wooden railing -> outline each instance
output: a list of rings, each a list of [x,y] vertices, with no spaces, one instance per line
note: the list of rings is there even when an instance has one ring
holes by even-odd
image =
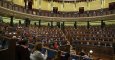
[[[50,59],[54,58],[54,60],[57,55],[59,51],[59,50],[58,50],[51,49],[48,47],[43,47],[41,52],[44,53],[45,53],[47,49],[48,53],[48,59]],[[82,56],[78,55],[73,55],[66,51],[64,51],[60,50],[61,52],[61,55],[59,56],[64,55],[67,53],[71,54],[70,55],[70,60],[74,59],[77,60],[82,60],[84,58]],[[90,58],[87,60],[92,60]],[[33,45],[35,44],[31,44],[29,45]],[[66,47],[68,46],[63,46]],[[66,48],[69,49],[71,48]],[[59,58],[59,57],[58,56],[58,58]]]
[[[1,43],[4,44],[2,46],[3,48],[0,49],[0,59],[3,60],[15,60],[15,51],[16,41],[15,43],[16,39],[9,38],[4,36],[0,36],[0,41],[2,41]],[[5,42],[7,42],[7,44],[3,43]],[[7,47],[6,49],[5,47],[6,45]],[[3,40],[5,41],[3,42],[2,40]]]

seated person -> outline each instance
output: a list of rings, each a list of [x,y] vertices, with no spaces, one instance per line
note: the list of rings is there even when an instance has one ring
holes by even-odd
[[[30,59],[33,60],[46,60],[47,58],[47,49],[44,55],[41,51],[42,51],[42,43],[37,42],[34,47],[32,53],[30,55]]]

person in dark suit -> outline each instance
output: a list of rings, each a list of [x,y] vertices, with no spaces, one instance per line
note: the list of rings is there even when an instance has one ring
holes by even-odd
[[[32,9],[33,1],[34,0],[28,0],[28,9],[32,10],[30,9]]]
[[[70,58],[70,53],[66,52],[63,54],[62,53],[61,60],[69,60]]]
[[[28,49],[27,44],[28,46],[27,41],[23,40],[18,43],[20,44],[16,46],[16,60],[30,60],[30,51]]]
[[[80,52],[79,54],[80,56],[84,56],[86,54],[84,52]]]
[[[27,4],[28,0],[24,0],[25,8],[27,8]]]

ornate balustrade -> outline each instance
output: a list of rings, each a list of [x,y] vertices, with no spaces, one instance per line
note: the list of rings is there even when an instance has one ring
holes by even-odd
[[[105,9],[101,10],[103,9],[88,11],[86,11],[83,13],[82,14],[77,11],[75,12],[64,12],[58,11],[58,13],[53,13],[53,11],[49,11],[34,9],[30,10],[26,9],[22,6],[14,4],[10,2],[2,1],[0,1],[0,7],[1,5],[0,10],[1,8],[0,12],[2,12],[0,14],[5,15],[9,15],[7,16],[11,15],[10,16],[12,15],[18,18],[30,18],[32,20],[38,20],[39,19],[51,21],[77,21],[75,20],[79,21],[83,21],[92,20],[90,21],[97,20],[108,20],[115,19],[114,15],[115,17],[115,10],[111,10]]]
[[[67,2],[86,2],[87,0],[54,0],[53,1],[58,2],[64,2],[62,1]],[[47,1],[51,1],[53,0],[46,0]],[[93,0],[89,0],[90,1],[95,1]]]

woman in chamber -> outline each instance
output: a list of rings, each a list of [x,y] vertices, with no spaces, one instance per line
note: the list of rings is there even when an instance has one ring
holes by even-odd
[[[47,58],[47,49],[45,53],[46,54],[41,53],[42,49],[42,43],[37,42],[34,47],[32,53],[30,55],[30,59],[33,60],[46,60]]]

